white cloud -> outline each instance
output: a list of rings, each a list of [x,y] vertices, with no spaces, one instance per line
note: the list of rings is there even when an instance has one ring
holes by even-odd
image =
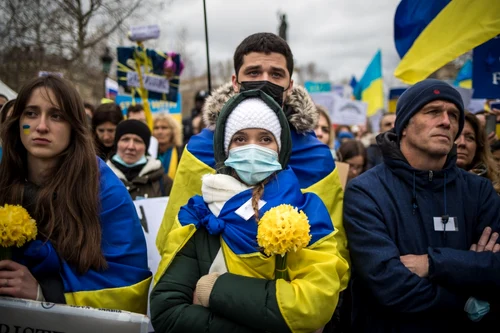
[[[320,0],[298,1],[276,0],[254,0],[250,1],[236,0],[206,0],[211,64],[232,58],[235,48],[244,38],[253,33],[265,31],[277,33],[279,24],[278,11],[286,12],[288,24],[288,40],[297,64],[316,63],[318,69],[329,73],[330,80],[335,81],[355,75],[359,79],[371,59],[378,49],[382,49],[382,59],[385,79],[389,85],[397,84],[393,72],[399,61],[394,45],[393,36],[393,26],[394,16],[399,0],[379,0],[371,2],[364,0]],[[155,47],[171,49],[175,45],[177,31],[183,27],[188,28],[188,50],[193,58],[198,74],[206,70],[204,17],[202,0],[177,0],[160,13],[152,14],[156,19],[162,30],[162,36]]]

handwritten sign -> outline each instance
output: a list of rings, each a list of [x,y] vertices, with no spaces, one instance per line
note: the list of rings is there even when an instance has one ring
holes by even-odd
[[[165,77],[145,75],[143,73],[142,77],[145,89],[149,91],[168,94],[169,92],[169,80]],[[139,76],[137,72],[127,72],[127,85],[131,87],[140,87]]]

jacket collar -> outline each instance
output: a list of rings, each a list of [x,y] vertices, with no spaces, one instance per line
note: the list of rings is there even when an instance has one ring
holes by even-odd
[[[453,181],[459,173],[458,167],[456,165],[456,146],[454,145],[447,157],[444,167],[440,170],[435,171],[429,170],[421,170],[413,168],[409,163],[401,151],[400,148],[395,131],[393,129],[387,132],[377,135],[377,144],[381,149],[385,164],[391,169],[391,171],[406,182],[413,185],[413,178],[415,177],[416,186],[421,188],[440,187],[444,184],[444,180],[446,179],[446,183]]]
[[[319,114],[312,100],[306,90],[302,87],[295,85],[290,95],[286,98],[283,110],[286,115],[289,122],[299,134],[305,133],[313,130],[318,120]],[[214,131],[216,124],[218,115],[224,105],[235,94],[231,81],[219,87],[207,98],[203,108],[203,119],[208,128]]]
[[[139,173],[139,175],[132,180],[127,180],[123,172],[116,167],[109,159],[106,164],[110,167],[113,172],[117,175],[120,180],[130,182],[144,183],[144,184],[148,182],[148,180],[154,181],[158,179],[162,176],[164,171],[160,160],[155,159],[150,156],[147,156],[147,162]],[[143,177],[147,175],[149,177]]]

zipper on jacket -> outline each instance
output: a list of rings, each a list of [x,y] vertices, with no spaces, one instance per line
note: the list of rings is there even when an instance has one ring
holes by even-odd
[[[431,170],[429,170],[429,182],[432,182],[433,180],[433,171]]]

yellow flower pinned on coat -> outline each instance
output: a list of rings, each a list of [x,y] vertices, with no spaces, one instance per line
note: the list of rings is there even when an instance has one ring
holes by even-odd
[[[305,213],[290,205],[286,204],[282,204],[271,209],[265,213],[258,223],[257,240],[258,244],[263,250],[266,255],[280,255],[283,257],[288,252],[293,251],[295,252],[307,246],[311,240],[310,229],[308,218]]]
[[[37,228],[35,220],[31,218],[26,209],[19,205],[12,205],[6,204],[2,207],[0,207],[0,247],[7,248],[14,246],[21,247],[28,241],[34,240],[37,234]]]

